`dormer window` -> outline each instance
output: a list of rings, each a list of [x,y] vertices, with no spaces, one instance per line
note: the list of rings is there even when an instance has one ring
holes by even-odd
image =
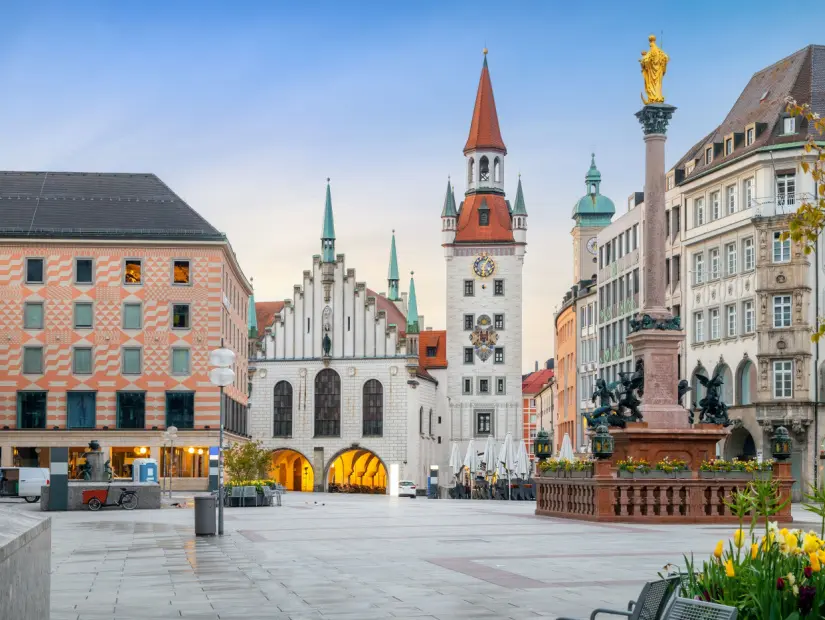
[[[725,155],[729,155],[732,154],[734,147],[734,142],[733,138],[727,138],[725,141]]]
[[[712,162],[713,158],[713,147],[707,147],[705,151],[705,165],[709,165]]]
[[[755,136],[755,128],[753,127],[749,127],[746,132],[746,146],[750,146],[754,142]]]
[[[485,156],[480,159],[479,165],[480,175],[480,181],[484,182],[489,181],[490,172],[489,167],[489,159]]]
[[[689,175],[693,172],[695,165],[692,161],[691,163],[686,164],[685,169],[685,175]]]
[[[783,135],[796,134],[795,121],[795,117],[787,117],[783,119]]]
[[[482,203],[478,210],[479,220],[479,226],[489,226],[489,217],[490,212],[485,198]]]

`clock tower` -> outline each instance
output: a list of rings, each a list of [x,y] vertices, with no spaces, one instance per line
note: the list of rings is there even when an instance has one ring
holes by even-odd
[[[601,229],[610,224],[615,211],[615,207],[612,200],[600,193],[601,175],[595,164],[595,155],[591,153],[591,164],[584,179],[588,193],[576,202],[571,218],[576,222],[571,232],[573,239],[574,257],[574,282],[593,279],[598,271],[596,236]]]
[[[520,177],[513,205],[505,197],[505,158],[507,151],[501,135],[485,49],[485,55],[468,138],[464,148],[467,188],[462,203],[457,207],[452,185],[448,183],[442,214],[442,236],[447,272],[447,318],[448,397],[452,439],[465,444],[472,439],[481,447],[489,435],[501,441],[509,431],[517,442],[521,439],[523,427],[521,393],[522,337],[522,270],[526,247],[527,213]]]

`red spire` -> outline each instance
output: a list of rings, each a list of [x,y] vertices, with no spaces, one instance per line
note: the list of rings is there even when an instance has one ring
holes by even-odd
[[[483,148],[496,149],[506,153],[506,149],[500,131],[493,91],[486,58],[487,50],[484,49],[485,55],[468,139],[464,149],[465,154],[472,150]]]

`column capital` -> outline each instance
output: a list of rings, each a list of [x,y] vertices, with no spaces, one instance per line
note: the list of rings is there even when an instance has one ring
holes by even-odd
[[[653,103],[645,106],[635,115],[643,127],[644,134],[647,136],[653,134],[666,134],[667,127],[670,119],[677,108],[668,104],[662,103]]]

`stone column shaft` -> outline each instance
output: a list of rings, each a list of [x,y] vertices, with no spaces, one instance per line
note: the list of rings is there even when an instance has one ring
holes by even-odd
[[[644,137],[646,148],[646,169],[644,203],[645,212],[642,227],[642,250],[645,256],[642,262],[643,296],[641,303],[641,312],[658,319],[670,315],[666,308],[665,240],[666,232],[664,149],[666,138],[665,133],[652,133]]]

